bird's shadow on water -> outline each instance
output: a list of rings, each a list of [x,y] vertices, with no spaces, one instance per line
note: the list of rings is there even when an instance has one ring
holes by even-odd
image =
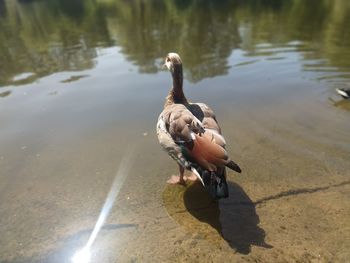
[[[212,226],[227,242],[233,249],[242,254],[249,254],[251,250],[252,245],[268,248],[272,248],[273,247],[265,242],[265,231],[259,226],[259,217],[256,212],[255,205],[242,188],[237,183],[228,182],[230,195],[229,198],[214,202],[199,183],[195,183],[186,189],[184,193],[184,203],[187,211],[200,221],[205,222]]]
[[[350,100],[348,99],[333,100],[332,98],[329,98],[330,102],[333,103],[334,106],[341,109],[345,110],[350,111]]]
[[[253,202],[241,187],[237,184],[232,182],[228,182],[229,188],[229,198],[218,201],[213,201],[209,195],[198,182],[193,184],[186,189],[184,193],[184,203],[187,211],[200,221],[205,222],[212,226],[227,242],[230,246],[238,252],[244,254],[249,254],[251,250],[252,245],[268,248],[272,248],[271,245],[265,242],[265,231],[259,225],[259,217],[256,212],[256,205],[262,205],[267,202],[290,196],[294,196],[304,194],[309,194],[347,185],[350,185],[350,180],[346,180],[335,184],[331,184],[312,188],[306,188],[292,189],[259,199]]]

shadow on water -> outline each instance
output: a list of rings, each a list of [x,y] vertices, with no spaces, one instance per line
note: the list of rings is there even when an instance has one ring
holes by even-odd
[[[255,202],[254,201],[254,205],[259,205],[264,203],[268,201],[279,199],[285,197],[298,195],[303,194],[311,194],[313,193],[322,191],[327,190],[331,188],[343,186],[348,185],[350,184],[350,181],[344,181],[339,183],[331,185],[313,188],[307,188],[293,189],[286,191],[281,192],[275,195],[270,196],[260,199]]]
[[[238,252],[244,254],[249,254],[251,250],[252,245],[268,248],[272,248],[273,247],[265,242],[265,232],[262,228],[258,226],[259,222],[259,217],[256,212],[254,203],[252,201],[242,188],[236,183],[229,182],[229,190],[230,194],[229,198],[219,202],[213,201],[209,195],[204,191],[202,186],[198,183],[194,184],[187,189],[184,194],[184,200],[185,206],[189,213],[202,222],[208,223],[211,226],[225,239],[230,246]],[[232,203],[234,200],[234,205],[227,206],[225,204],[229,202]]]
[[[213,201],[212,199],[198,182],[192,184],[185,188],[179,187],[168,186],[163,194],[164,203],[170,216],[189,231],[196,234],[210,242],[212,246],[219,245],[224,240],[233,249],[239,253],[244,254],[250,254],[252,245],[267,248],[273,247],[265,241],[266,232],[259,226],[260,221],[255,207],[263,205],[267,202],[290,196],[295,196],[303,194],[310,194],[350,184],[350,181],[344,181],[336,184],[310,188],[291,189],[253,201],[249,197],[242,187],[235,183],[229,182],[229,190],[230,194],[229,198],[218,201]],[[183,203],[180,197],[178,196],[183,196]]]
[[[341,99],[337,101],[335,101],[332,99],[330,99],[331,103],[333,103],[334,106],[343,110],[345,110],[350,111],[350,100],[346,99]]]

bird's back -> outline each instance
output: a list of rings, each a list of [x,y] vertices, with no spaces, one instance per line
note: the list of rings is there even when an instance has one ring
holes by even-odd
[[[223,137],[219,126],[216,120],[214,112],[206,105],[202,103],[189,103],[185,104],[173,104],[165,107],[159,118],[161,122],[164,122],[164,128],[176,145],[187,143],[186,154],[189,158],[207,169],[216,170],[218,166],[224,166],[226,161],[228,158],[225,148],[226,143]]]

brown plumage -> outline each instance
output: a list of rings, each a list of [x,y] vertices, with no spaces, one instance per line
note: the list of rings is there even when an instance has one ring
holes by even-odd
[[[237,172],[241,172],[240,167],[229,158],[225,149],[225,141],[213,111],[206,105],[202,103],[190,103],[186,98],[183,92],[183,85],[182,62],[177,53],[169,53],[166,58],[165,65],[172,74],[173,86],[168,95],[162,112],[159,117],[157,125],[157,134],[160,143],[170,156],[178,162],[180,174],[178,178],[173,177],[168,183],[184,183],[184,168],[191,170],[196,174],[212,195],[216,198],[227,197],[227,187],[225,175],[225,166],[229,167]]]

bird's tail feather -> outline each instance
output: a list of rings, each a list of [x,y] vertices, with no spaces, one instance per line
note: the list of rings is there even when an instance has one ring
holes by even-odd
[[[204,182],[204,186],[209,193],[214,199],[227,198],[229,194],[228,191],[228,185],[226,179],[226,173],[225,168],[220,168],[215,172],[211,172],[207,170],[203,170],[201,174],[202,180]]]
[[[241,169],[238,164],[237,165],[234,161],[230,160],[226,165],[227,167],[237,172],[237,173],[241,173]]]

